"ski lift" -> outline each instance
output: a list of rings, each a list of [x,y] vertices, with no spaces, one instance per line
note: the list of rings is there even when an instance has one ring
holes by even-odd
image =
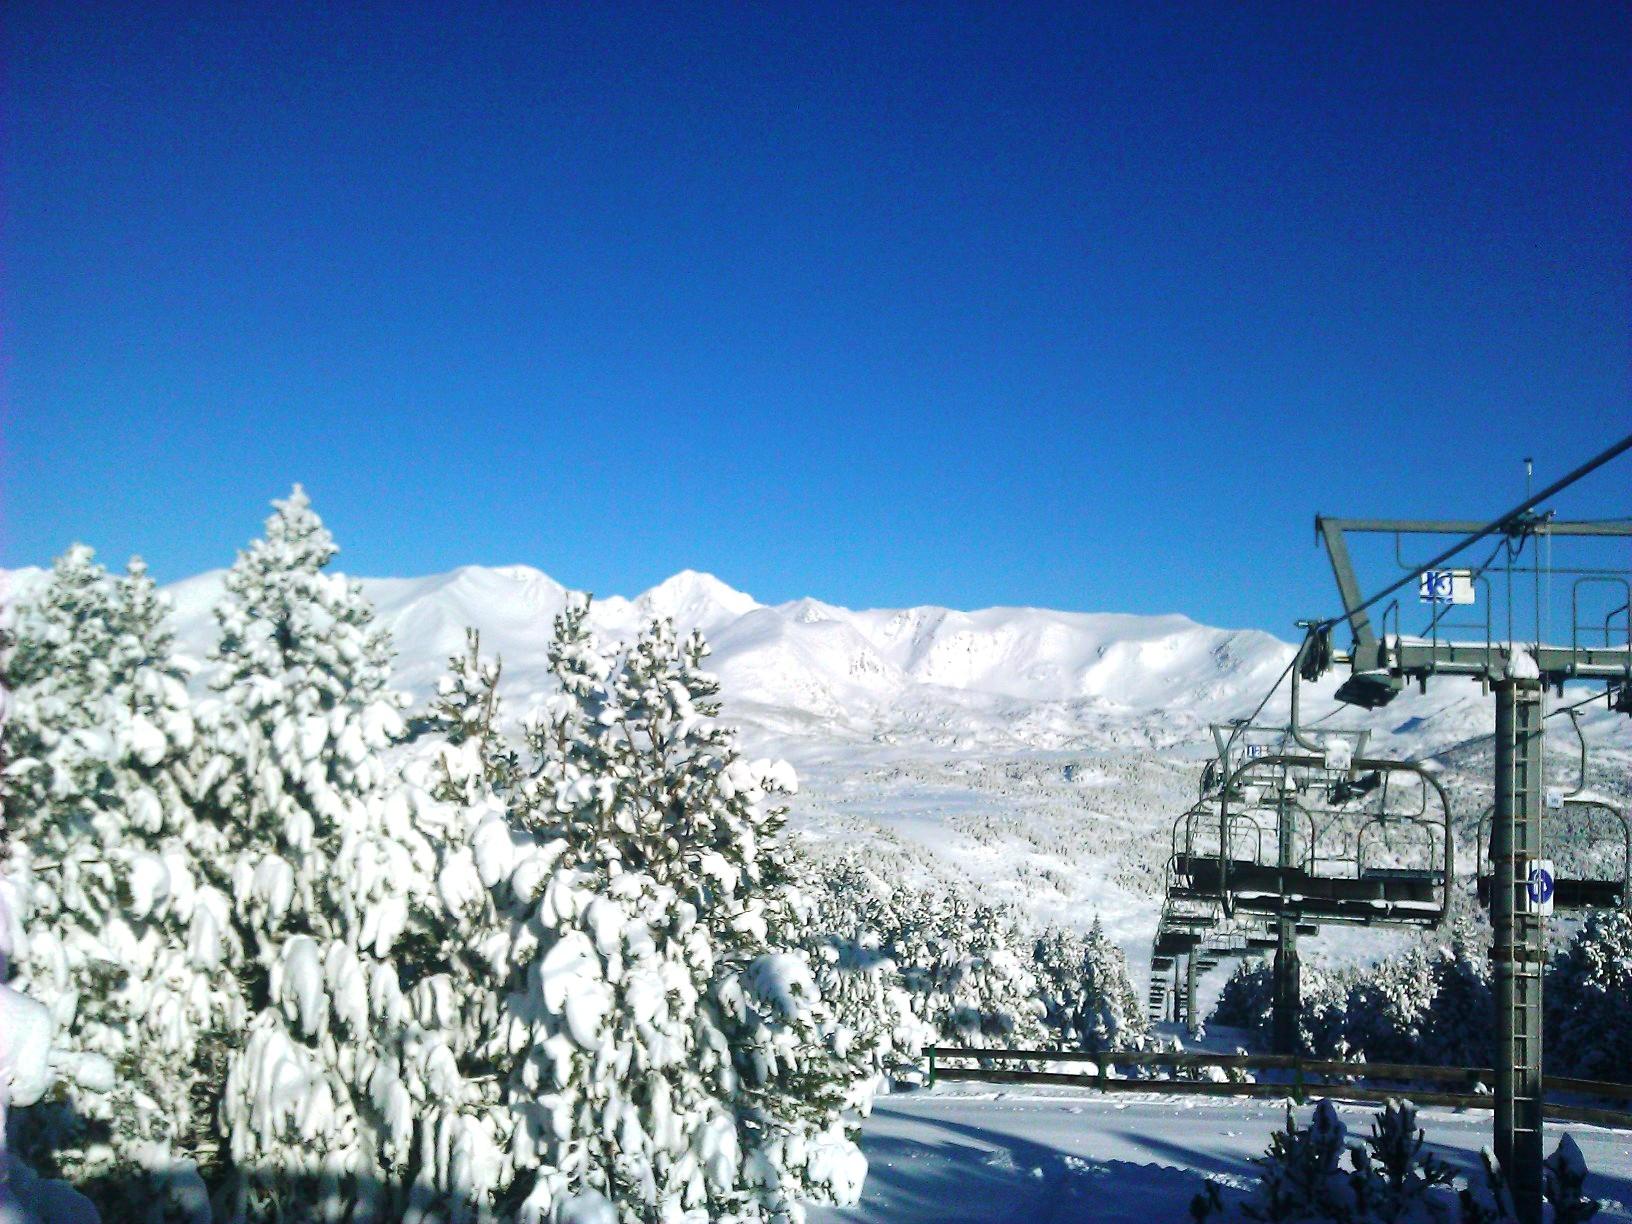
[[[1300,788],[1329,795],[1331,789],[1325,757],[1303,752],[1278,752],[1246,760],[1226,778],[1218,797],[1219,848],[1210,855],[1193,846],[1190,853],[1175,853],[1170,870],[1176,880],[1196,896],[1215,898],[1226,916],[1240,912],[1339,923],[1434,926],[1444,921],[1454,872],[1448,797],[1436,779],[1415,763],[1355,757],[1348,763],[1351,776],[1380,775],[1375,812],[1362,824],[1351,846],[1342,826],[1360,814],[1342,809],[1323,809],[1328,817],[1323,830],[1309,806],[1293,796]],[[1230,793],[1262,776],[1275,780],[1275,819],[1295,822],[1288,862],[1282,864],[1278,836],[1273,860],[1265,837],[1256,840],[1251,858],[1237,853],[1232,835],[1243,812],[1232,811]],[[1403,864],[1382,864],[1366,859],[1366,838],[1373,829],[1386,830],[1407,825],[1414,835],[1411,859]],[[1391,811],[1387,778],[1410,776],[1419,782],[1420,802],[1414,812]],[[1308,833],[1301,850],[1296,844],[1306,825]]]
[[[1579,743],[1579,766],[1576,787],[1568,793],[1550,796],[1548,806],[1556,804],[1561,811],[1577,811],[1619,832],[1620,854],[1620,873],[1589,875],[1584,871],[1575,875],[1555,874],[1553,901],[1554,909],[1571,910],[1595,908],[1623,909],[1632,912],[1632,825],[1623,809],[1604,800],[1585,794],[1587,778],[1587,746],[1576,709],[1565,708]],[[1489,827],[1495,807],[1487,804],[1478,821],[1476,837],[1476,891],[1481,904],[1489,905],[1493,887],[1494,870],[1489,858]]]
[[[1629,871],[1632,867],[1632,826],[1623,810],[1601,799],[1575,795],[1562,796],[1562,808],[1591,814],[1601,818],[1601,823],[1612,824],[1618,832],[1621,849],[1620,872],[1590,876],[1585,873],[1555,876],[1552,902],[1557,911],[1602,908],[1632,910],[1632,888],[1629,884]],[[1488,804],[1479,817],[1477,839],[1476,891],[1480,904],[1489,906],[1493,892],[1493,866],[1488,856],[1489,828],[1494,808]]]
[[[1381,778],[1381,794],[1377,812],[1360,826],[1355,836],[1355,859],[1358,876],[1363,879],[1385,879],[1437,884],[1441,877],[1440,837],[1448,835],[1448,826],[1444,829],[1429,818],[1427,786],[1424,775],[1418,775],[1420,788],[1418,808],[1409,812],[1390,811],[1388,804],[1388,777],[1387,773],[1370,775]],[[1377,839],[1387,844],[1390,832],[1397,829],[1421,836],[1426,845],[1426,854],[1417,855],[1417,866],[1367,863],[1367,832],[1376,831]]]

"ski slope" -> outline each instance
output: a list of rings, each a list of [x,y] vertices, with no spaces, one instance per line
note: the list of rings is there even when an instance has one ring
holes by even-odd
[[[1212,1177],[1236,1197],[1256,1180],[1251,1158],[1262,1154],[1272,1131],[1285,1122],[1280,1102],[1122,1093],[1107,1096],[1088,1090],[1029,1086],[993,1091],[991,1085],[941,1083],[932,1088],[881,1098],[863,1126],[862,1147],[871,1165],[861,1202],[850,1209],[812,1208],[811,1222],[1042,1224],[1184,1221],[1190,1198]],[[1587,1191],[1607,1203],[1596,1219],[1615,1224],[1632,1221],[1632,1133],[1568,1124],[1592,1171]],[[1491,1113],[1428,1108],[1418,1111],[1428,1147],[1482,1186],[1478,1152],[1491,1141]],[[1338,1110],[1354,1141],[1368,1133],[1376,1107],[1342,1104]],[[1549,1126],[1549,1151],[1563,1128]],[[1296,1110],[1301,1124],[1308,1124],[1308,1106]]]

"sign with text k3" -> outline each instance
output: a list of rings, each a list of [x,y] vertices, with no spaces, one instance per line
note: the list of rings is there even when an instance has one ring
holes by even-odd
[[[1426,570],[1419,576],[1419,601],[1428,604],[1473,604],[1475,600],[1475,591],[1470,570]]]

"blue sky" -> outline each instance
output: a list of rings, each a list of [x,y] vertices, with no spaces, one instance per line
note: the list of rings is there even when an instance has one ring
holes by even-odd
[[[304,481],[356,574],[419,574],[467,563],[532,563],[573,586],[630,594],[685,566],[707,570],[769,602],[810,594],[850,606],[1026,604],[1188,615],[1280,631],[1335,604],[1310,520],[1328,514],[1480,516],[1518,499],[1526,453],[1546,480],[1632,428],[1632,11],[1623,5],[303,5],[78,5],[19,2],[4,9],[2,564],[40,563],[80,538],[114,562],[139,550],[165,580],[227,563],[292,481]],[[1569,503],[1581,513],[1627,513],[1625,463]]]

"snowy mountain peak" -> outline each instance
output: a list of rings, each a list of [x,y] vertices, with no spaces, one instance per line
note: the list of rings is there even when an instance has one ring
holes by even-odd
[[[763,606],[751,596],[734,588],[708,573],[687,569],[679,572],[630,601],[614,598],[602,602],[603,612],[612,620],[632,618],[642,625],[655,619],[669,618],[682,633],[695,628],[710,636],[736,619]]]
[[[711,574],[685,568],[648,590],[638,598],[637,602],[656,608],[660,608],[706,601],[739,615],[761,606],[753,597],[730,586]]]
[[[934,606],[856,611],[809,597],[770,607],[707,573],[685,569],[634,598],[596,599],[590,621],[602,641],[629,641],[655,618],[671,618],[681,634],[700,628],[712,646],[710,666],[720,677],[728,714],[821,737],[926,738],[937,743],[1059,746],[1096,740],[1138,725],[1164,741],[1205,743],[1204,724],[1251,709],[1282,673],[1293,647],[1262,631],[1214,629],[1177,614],[1150,616],[1008,607],[963,611]],[[502,657],[512,712],[521,715],[552,688],[546,654],[554,620],[573,593],[549,575],[528,565],[466,566],[425,577],[358,580],[397,649],[396,683],[423,701],[454,655],[463,652],[466,627],[479,629],[483,652]],[[168,586],[181,648],[190,656],[206,658],[218,632],[212,611],[220,596],[223,572],[217,569]],[[1444,692],[1429,703],[1403,698],[1389,725],[1422,714],[1427,724],[1410,728],[1408,739],[1445,741],[1475,730],[1484,716],[1458,693]],[[0,599],[24,596],[44,573],[0,570]],[[1306,693],[1310,718],[1330,710],[1330,683]],[[1265,712],[1274,718],[1285,694]]]

